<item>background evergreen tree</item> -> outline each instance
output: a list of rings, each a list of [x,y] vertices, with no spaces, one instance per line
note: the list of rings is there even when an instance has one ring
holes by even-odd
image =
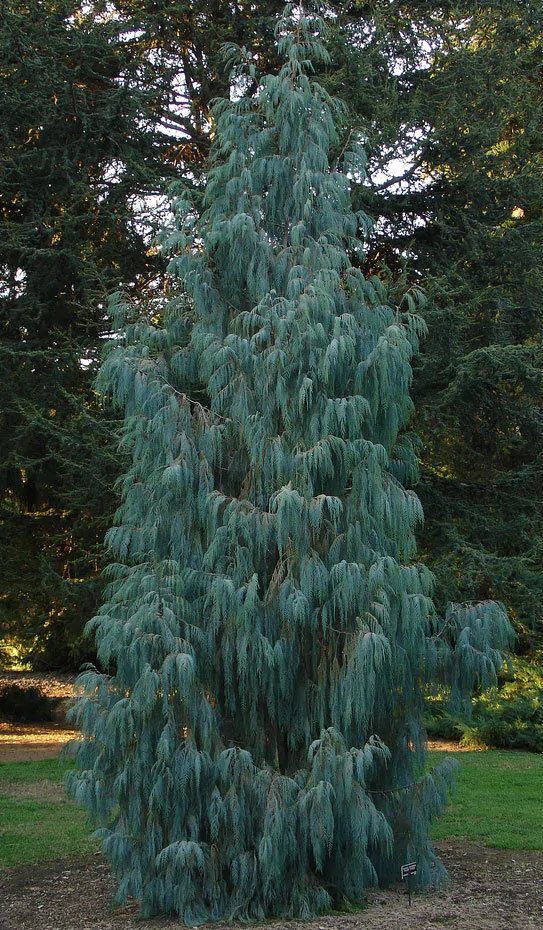
[[[0,105],[0,428],[3,440],[0,455],[0,551],[3,573],[0,615],[1,637],[12,637],[32,652],[35,661],[55,665],[80,662],[80,638],[83,625],[96,609],[100,596],[98,573],[103,534],[118,501],[111,488],[119,469],[114,418],[102,411],[92,387],[104,337],[111,326],[106,313],[107,294],[123,280],[137,288],[153,271],[145,219],[130,207],[137,192],[158,193],[156,173],[162,142],[142,122],[142,114],[151,111],[152,99],[139,93],[137,78],[142,66],[130,41],[121,41],[119,25],[74,2],[31,2],[24,4],[3,3],[0,27],[1,82]]]
[[[450,53],[437,56],[438,82],[430,80],[421,87],[432,126],[424,154],[433,183],[433,206],[426,237],[415,247],[415,260],[430,300],[425,316],[430,332],[416,377],[415,398],[424,447],[420,493],[431,517],[424,542],[439,578],[442,598],[474,596],[506,599],[521,636],[521,647],[542,645],[543,511],[540,490],[543,477],[542,385],[543,379],[542,314],[543,206],[541,64],[539,51],[541,19],[540,5],[499,2],[478,11],[454,41]]]
[[[541,640],[542,518],[541,493],[542,278],[541,66],[539,51],[541,12],[538,4],[494,0],[481,4],[368,4],[350,55],[334,77],[339,89],[347,87],[347,69],[358,69],[349,86],[351,118],[363,128],[369,148],[369,184],[355,191],[355,202],[377,220],[365,268],[404,284],[422,283],[428,299],[423,312],[429,331],[415,369],[416,428],[422,438],[419,492],[428,515],[422,539],[423,555],[437,575],[439,605],[450,599],[497,596],[506,601],[521,635],[521,648],[534,648]],[[372,104],[367,88],[378,74],[387,75],[387,86]]]
[[[104,846],[119,880],[121,901],[131,894],[142,901],[143,913],[176,912],[188,922],[227,916],[308,915],[337,902],[361,900],[368,884],[397,878],[400,861],[416,857],[423,886],[444,878],[428,840],[428,826],[447,798],[447,769],[424,774],[423,690],[426,683],[449,686],[453,703],[469,699],[470,689],[493,681],[510,628],[497,604],[453,605],[442,622],[432,609],[432,574],[415,560],[414,528],[422,516],[419,500],[408,487],[417,468],[405,425],[412,411],[408,390],[421,325],[415,316],[388,305],[380,281],[366,278],[348,256],[363,257],[358,234],[368,219],[351,211],[349,179],[364,172],[361,152],[348,153],[343,167],[329,163],[341,109],[311,77],[311,62],[326,62],[318,18],[291,16],[289,8],[278,26],[278,52],[284,63],[277,76],[257,77],[251,56],[242,54],[233,75],[241,100],[219,102],[212,111],[213,148],[201,215],[182,194],[176,202],[178,226],[167,238],[173,256],[169,271],[183,282],[184,294],[137,316],[119,304],[118,333],[101,374],[102,386],[124,410],[123,444],[132,461],[123,480],[123,501],[107,538],[111,554],[109,600],[93,623],[106,675],[90,669],[80,680],[82,693],[74,711],[84,737],[74,748],[78,765],[70,787],[103,828]]]

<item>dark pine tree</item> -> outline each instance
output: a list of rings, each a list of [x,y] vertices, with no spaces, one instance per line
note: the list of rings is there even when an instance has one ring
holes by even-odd
[[[421,886],[439,882],[445,877],[428,840],[429,824],[445,803],[451,773],[445,766],[425,774],[424,686],[448,683],[453,701],[468,699],[471,687],[493,681],[510,628],[499,605],[453,605],[440,621],[431,601],[432,575],[415,560],[414,528],[423,517],[418,499],[408,486],[416,467],[413,450],[402,429],[411,413],[409,364],[421,330],[417,319],[388,305],[380,282],[366,279],[358,268],[363,248],[357,235],[368,219],[351,211],[349,182],[363,171],[362,154],[350,153],[342,167],[329,164],[339,107],[311,77],[311,62],[326,61],[318,18],[297,16],[288,8],[276,31],[282,66],[277,76],[255,77],[251,56],[241,56],[237,66],[238,101],[220,101],[213,110],[213,147],[202,214],[182,196],[176,201],[178,228],[167,237],[172,251],[171,274],[183,283],[182,295],[130,321],[119,304],[119,333],[102,370],[102,386],[125,412],[124,447],[131,455],[116,524],[110,531],[109,600],[92,624],[105,673],[86,671],[74,715],[82,729],[70,788],[101,828],[122,899],[134,894],[145,913],[175,912],[188,922],[224,917],[307,916],[340,902],[362,900],[367,886],[397,878],[400,862],[416,858]]]
[[[109,321],[106,310],[108,294],[123,281],[138,286],[159,269],[148,253],[148,239],[132,208],[134,197],[156,192],[163,143],[148,123],[154,94],[139,89],[136,79],[143,66],[134,37],[120,36],[120,25],[75,0],[30,0],[22,4],[6,0],[0,22],[0,304],[0,559],[3,568],[0,595],[0,640],[12,641],[46,666],[80,665],[82,629],[102,599],[98,573],[103,533],[112,520],[116,502],[110,488],[120,469],[114,433],[119,423],[100,409],[93,383]]]

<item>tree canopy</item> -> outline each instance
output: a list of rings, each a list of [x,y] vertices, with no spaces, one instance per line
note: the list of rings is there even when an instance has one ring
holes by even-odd
[[[361,271],[367,216],[352,211],[349,179],[362,177],[365,158],[355,143],[336,158],[343,109],[312,76],[314,65],[327,61],[322,20],[289,7],[277,26],[278,73],[259,75],[251,53],[228,46],[236,99],[217,101],[210,114],[213,141],[201,207],[186,190],[175,201],[176,225],[163,236],[172,255],[168,272],[181,282],[176,297],[140,307],[118,305],[118,330],[101,373],[101,386],[124,412],[123,444],[129,458],[116,523],[107,535],[112,560],[107,601],[92,623],[104,672],[91,669],[80,678],[81,695],[73,711],[83,736],[75,745],[71,789],[99,825],[119,886],[120,901],[133,894],[145,914],[177,913],[188,923],[227,917],[308,916],[341,901],[360,902],[368,885],[397,879],[400,863],[416,858],[421,886],[437,885],[445,878],[429,840],[429,825],[445,802],[451,774],[446,764],[425,772],[424,689],[441,685],[457,705],[494,680],[511,633],[503,608],[492,602],[450,605],[443,620],[433,610],[431,572],[416,560],[414,529],[423,517],[420,502],[410,486],[417,469],[413,446],[403,429],[412,411],[410,362],[423,328],[415,313],[390,304],[383,283]]]
[[[0,186],[0,293],[1,305],[0,388],[2,519],[0,527],[5,586],[2,608],[2,627],[51,663],[79,662],[78,642],[84,620],[96,607],[97,570],[104,532],[115,506],[112,486],[119,469],[114,432],[116,425],[103,413],[91,384],[97,370],[103,338],[111,327],[107,314],[108,295],[121,281],[136,285],[152,272],[145,230],[130,205],[138,192],[157,190],[152,165],[157,162],[156,135],[141,124],[150,102],[137,92],[130,73],[135,66],[131,44],[121,42],[118,25],[64,2],[4,3],[0,34],[2,64]]]

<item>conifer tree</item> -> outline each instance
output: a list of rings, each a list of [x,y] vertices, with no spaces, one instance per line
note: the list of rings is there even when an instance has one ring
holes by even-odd
[[[156,193],[164,144],[148,122],[153,95],[136,84],[143,65],[134,39],[122,41],[121,27],[112,17],[99,17],[91,5],[73,0],[3,2],[0,20],[0,408],[0,559],[3,568],[0,592],[0,641],[9,638],[44,667],[80,666],[83,623],[93,615],[101,601],[101,586],[97,579],[103,533],[114,517],[115,497],[106,491],[120,470],[115,449],[116,422],[102,412],[92,386],[109,322],[106,311],[108,294],[124,280],[136,288],[161,268],[148,252],[149,239],[132,208],[134,198]]]
[[[102,368],[101,385],[125,412],[124,448],[132,456],[115,525],[110,531],[109,600],[93,623],[100,660],[109,673],[84,672],[74,714],[82,731],[70,788],[98,824],[119,885],[120,901],[132,894],[141,901],[143,915],[170,911],[190,923],[223,917],[307,916],[344,901],[361,901],[367,886],[397,878],[400,862],[416,858],[420,885],[436,884],[445,877],[428,840],[428,826],[445,802],[451,773],[445,766],[425,774],[423,689],[434,682],[449,686],[452,701],[468,701],[471,688],[492,682],[510,632],[500,605],[451,605],[444,620],[434,615],[431,573],[415,560],[414,530],[423,513],[410,484],[416,467],[412,446],[404,429],[410,414],[410,361],[421,331],[417,318],[391,307],[378,280],[366,280],[359,268],[366,217],[351,210],[349,181],[364,170],[360,151],[331,165],[339,107],[311,77],[311,62],[325,62],[321,20],[287,9],[277,28],[278,54],[284,62],[278,74],[257,78],[250,56],[238,55],[236,82],[241,99],[216,103],[213,113],[213,148],[201,213],[181,194],[176,202],[178,225],[166,238],[173,251],[170,273],[182,282],[182,296],[135,316],[118,302],[118,336]]]

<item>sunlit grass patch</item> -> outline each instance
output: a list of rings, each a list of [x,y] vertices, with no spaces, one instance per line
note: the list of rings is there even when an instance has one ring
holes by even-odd
[[[543,849],[543,755],[533,753],[515,752],[497,750],[482,752],[461,752],[457,756],[461,766],[456,793],[447,811],[434,825],[432,836],[437,840],[452,837],[464,837],[471,841],[496,848],[536,850]],[[440,760],[446,753],[430,753],[432,762]]]

